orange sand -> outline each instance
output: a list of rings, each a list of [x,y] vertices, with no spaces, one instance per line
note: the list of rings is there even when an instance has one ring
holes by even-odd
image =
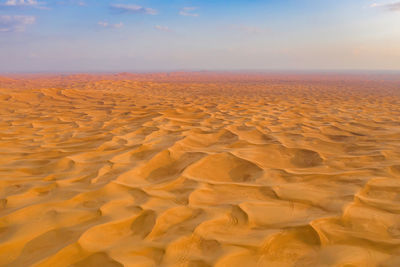
[[[243,266],[400,266],[400,83],[394,79],[358,76],[302,76],[180,73],[174,74],[130,75],[12,76],[0,78],[0,266],[6,266]]]

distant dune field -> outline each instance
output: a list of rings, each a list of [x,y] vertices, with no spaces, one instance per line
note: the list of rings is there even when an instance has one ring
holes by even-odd
[[[123,73],[102,75],[33,75],[0,77],[0,266],[227,266],[400,266],[400,81],[392,77],[361,75],[284,75],[207,73],[134,74]]]

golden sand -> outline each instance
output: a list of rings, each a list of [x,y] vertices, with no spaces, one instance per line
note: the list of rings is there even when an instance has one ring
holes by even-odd
[[[0,77],[0,266],[303,266],[400,266],[400,84],[395,80],[363,77],[271,76],[180,74],[136,75],[98,75]]]

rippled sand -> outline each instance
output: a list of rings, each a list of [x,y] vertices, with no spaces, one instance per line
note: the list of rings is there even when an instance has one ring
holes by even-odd
[[[400,83],[394,80],[364,77],[271,76],[221,75],[212,74],[138,75],[96,75],[0,77],[0,266],[7,266],[245,266],[400,266]]]

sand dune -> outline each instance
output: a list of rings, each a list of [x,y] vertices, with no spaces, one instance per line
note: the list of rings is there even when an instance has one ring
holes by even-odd
[[[400,82],[392,77],[270,75],[191,73],[193,74],[140,74],[48,76],[44,75],[0,77],[0,266],[308,266],[400,266]]]

